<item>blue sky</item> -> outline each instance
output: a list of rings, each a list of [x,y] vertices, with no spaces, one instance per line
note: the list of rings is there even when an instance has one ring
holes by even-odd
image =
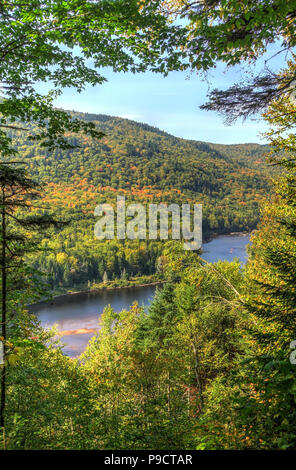
[[[206,102],[206,97],[210,88],[226,88],[237,82],[241,82],[247,72],[250,73],[250,66],[236,67],[226,72],[224,66],[218,64],[217,68],[210,72],[206,81],[196,74],[188,76],[188,72],[171,72],[167,78],[150,72],[135,75],[128,73],[114,73],[107,68],[99,72],[109,80],[102,85],[94,87],[87,87],[85,91],[79,94],[74,89],[65,89],[63,95],[56,100],[56,105],[65,109],[118,116],[150,124],[179,137],[211,142],[227,144],[252,142],[265,143],[260,133],[268,130],[261,119],[238,122],[231,126],[226,126],[221,116],[216,113],[199,110],[199,106]],[[256,68],[262,68],[262,60]],[[277,58],[276,69],[280,65]]]

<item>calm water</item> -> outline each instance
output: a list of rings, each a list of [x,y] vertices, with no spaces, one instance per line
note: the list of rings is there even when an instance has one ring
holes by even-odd
[[[219,260],[224,260],[231,261],[235,258],[239,258],[243,264],[247,261],[246,247],[249,242],[250,236],[248,235],[234,235],[232,236],[220,236],[214,239],[208,243],[204,244],[203,248],[204,254],[203,252],[202,258],[210,262],[216,262]]]
[[[153,297],[156,288],[152,286],[142,287],[109,291],[95,292],[86,294],[84,293],[66,296],[55,300],[51,303],[41,303],[34,306],[32,310],[37,313],[42,326],[46,328],[56,325],[59,331],[68,333],[60,339],[65,344],[64,349],[65,354],[74,357],[80,355],[84,350],[89,340],[95,333],[87,330],[98,328],[98,319],[106,305],[110,304],[115,311],[120,311],[125,308],[128,309],[135,300],[141,305],[147,308]],[[202,246],[204,250],[203,258],[210,262],[215,262],[220,259],[230,261],[237,256],[244,263],[246,260],[246,246],[249,241],[249,236],[221,236]],[[81,329],[84,328],[87,332],[75,332],[75,334],[70,334],[75,330]]]
[[[147,307],[150,303],[155,292],[155,286],[148,286],[143,287],[115,290],[87,293],[83,293],[65,296],[55,299],[50,303],[34,304],[33,311],[37,313],[42,326],[47,329],[55,324],[60,332],[69,332],[83,328],[90,329],[98,329],[98,319],[105,307],[110,304],[115,311],[119,311],[129,308],[136,299],[140,306]],[[60,338],[65,345],[64,352],[68,355],[74,357],[83,352],[89,339],[95,334],[93,331],[81,334],[68,334]]]

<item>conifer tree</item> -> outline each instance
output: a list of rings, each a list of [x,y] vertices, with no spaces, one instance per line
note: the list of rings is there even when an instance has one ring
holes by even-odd
[[[53,217],[38,209],[34,209],[34,203],[40,196],[40,185],[30,178],[21,166],[2,163],[0,167],[0,196],[1,218],[0,235],[1,257],[1,340],[3,344],[3,362],[1,373],[0,427],[5,428],[6,380],[8,361],[8,343],[12,334],[15,336],[24,335],[24,331],[18,328],[18,320],[14,305],[17,298],[20,304],[25,305],[26,295],[26,289],[31,289],[33,284],[32,274],[25,261],[25,255],[37,249],[38,243],[37,232],[55,225],[60,225]],[[18,299],[19,293],[22,293],[23,299]]]

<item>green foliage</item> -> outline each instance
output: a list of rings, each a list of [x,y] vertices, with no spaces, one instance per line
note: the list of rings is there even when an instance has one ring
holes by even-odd
[[[25,123],[33,122],[37,125],[32,139],[42,141],[42,145],[52,149],[59,147],[70,147],[64,136],[65,131],[76,132],[80,131],[95,138],[102,135],[96,132],[92,123],[73,118],[63,111],[53,107],[53,100],[61,94],[63,88],[72,87],[80,93],[89,84],[93,86],[104,82],[105,78],[98,73],[97,68],[109,66],[116,71],[126,71],[139,72],[149,69],[154,71],[165,72],[167,60],[160,60],[162,55],[162,46],[154,41],[154,34],[169,38],[178,28],[167,26],[165,19],[157,13],[157,5],[140,5],[137,0],[105,0],[104,2],[91,0],[47,1],[34,0],[29,2],[22,0],[14,0],[7,2],[2,2],[0,10],[0,78],[2,86],[0,108],[0,138],[2,155],[15,152],[6,133],[7,129],[21,127],[20,122]],[[47,95],[41,95],[38,91],[38,84],[48,82],[54,91],[49,91]],[[174,46],[168,46],[172,60]],[[152,41],[154,46],[150,47]]]
[[[295,230],[296,224],[295,201],[295,127],[295,101],[282,97],[272,103],[265,117],[272,126],[269,136],[271,140],[273,150],[270,155],[270,162],[286,169],[275,182],[275,193],[273,198],[265,207],[260,225],[253,236],[246,273],[244,301],[244,307],[250,323],[246,331],[249,339],[250,350],[231,379],[223,383],[222,400],[215,404],[215,383],[208,400],[207,412],[201,421],[198,436],[198,446],[205,448],[258,449],[295,449],[295,395],[296,375],[295,364],[290,362],[291,354],[290,344],[296,338],[295,321],[296,305],[295,288],[296,282]],[[295,70],[295,65],[290,64],[291,69]]]
[[[205,240],[213,235],[238,231],[249,231],[256,227],[259,216],[260,203],[269,187],[269,177],[272,172],[263,162],[264,154],[269,147],[249,144],[232,146],[217,145],[179,139],[147,125],[109,116],[75,113],[74,116],[85,122],[92,122],[98,132],[103,132],[107,136],[99,141],[70,133],[65,136],[74,148],[62,151],[58,149],[49,152],[39,145],[28,140],[27,134],[9,131],[16,149],[28,165],[28,171],[45,184],[43,202],[43,207],[53,207],[62,220],[71,220],[71,224],[58,233],[42,241],[43,250],[50,249],[30,261],[35,268],[46,273],[52,289],[83,287],[89,282],[101,283],[105,271],[110,281],[120,277],[125,270],[127,277],[138,275],[152,275],[159,269],[159,260],[166,244],[152,241],[98,241],[93,234],[95,222],[93,211],[98,203],[107,202],[116,205],[116,195],[125,195],[127,204],[137,201],[143,203],[203,203],[203,235]],[[35,134],[35,126],[30,126],[31,134]]]
[[[241,288],[241,275],[239,265],[223,263],[214,267],[219,274],[209,272],[209,268],[200,266],[185,273],[180,285],[168,284],[158,291],[148,314],[134,304],[130,310],[118,313],[107,307],[101,317],[99,333],[93,338],[79,362],[63,356],[51,332],[31,333],[31,339],[18,341],[18,359],[15,365],[8,368],[8,402],[6,414],[6,447],[10,449],[161,449],[194,448],[196,444],[196,431],[198,422],[204,411],[201,407],[213,378],[224,376],[234,365],[245,346],[237,331],[241,323],[235,302],[236,295],[231,287],[226,287],[219,292],[226,298],[223,310],[219,317],[214,280],[227,275],[237,290]],[[202,389],[198,388],[198,378],[199,372]],[[194,285],[195,289],[188,290],[188,285]],[[197,356],[199,361],[197,369],[196,362]]]
[[[171,69],[190,68],[208,70],[220,60],[229,65],[257,59],[280,34],[285,48],[295,46],[295,2],[278,0],[253,2],[230,0],[181,3],[183,16],[189,21],[185,26],[175,26],[166,7],[179,9],[180,1],[97,1],[4,2],[0,9],[0,40],[3,44],[0,71],[3,78],[5,98],[0,104],[0,127],[9,131],[0,133],[2,152],[14,154],[10,138],[28,163],[29,170],[47,185],[43,203],[22,220],[20,236],[9,232],[19,267],[6,281],[6,253],[2,252],[2,301],[2,332],[4,312],[8,309],[9,339],[4,333],[7,392],[5,449],[295,449],[295,366],[289,360],[291,340],[295,340],[296,270],[295,235],[295,102],[290,87],[295,77],[295,61],[271,81],[266,78],[255,82],[261,91],[250,94],[250,85],[242,90],[246,101],[235,100],[229,107],[229,96],[240,97],[237,87],[222,95],[214,94],[214,107],[244,115],[271,102],[266,118],[273,127],[269,135],[273,150],[272,163],[286,169],[276,184],[276,194],[264,211],[261,223],[255,234],[246,271],[236,262],[205,263],[198,253],[183,252],[180,243],[116,242],[94,242],[92,234],[94,206],[118,193],[143,202],[200,202],[204,204],[205,236],[255,228],[258,217],[258,206],[269,186],[266,175],[276,174],[258,169],[264,149],[253,145],[230,147],[180,140],[148,126],[105,116],[74,114],[52,109],[52,94],[45,98],[37,94],[30,82],[52,80],[59,93],[63,86],[73,86],[79,91],[88,83],[102,83],[102,77],[86,66],[86,60],[93,58],[95,67],[109,64],[116,70],[142,71],[148,68],[165,73]],[[64,357],[54,332],[43,332],[33,315],[27,315],[25,304],[40,281],[38,269],[48,272],[53,287],[93,280],[109,285],[117,275],[124,283],[135,274],[166,276],[171,281],[158,291],[148,313],[135,304],[127,311],[115,312],[109,305],[101,316],[99,329],[79,361]],[[36,227],[38,218],[46,227],[50,220],[43,214],[47,204],[56,207],[57,213],[75,220],[59,234],[53,231],[43,239],[39,259],[27,253],[28,266],[23,259],[31,244],[29,227]],[[0,176],[2,191],[2,222],[5,191],[24,186],[32,195],[37,187],[21,173],[4,167]],[[19,218],[24,205],[13,193],[8,213]],[[23,122],[31,130],[33,139],[12,130]],[[107,135],[101,142],[76,135],[80,129],[92,137]],[[79,57],[72,52],[77,45],[82,50]],[[7,233],[2,223],[2,247]],[[66,150],[53,149],[55,143]]]

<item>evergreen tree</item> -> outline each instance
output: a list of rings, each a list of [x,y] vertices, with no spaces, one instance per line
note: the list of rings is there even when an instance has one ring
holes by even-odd
[[[8,164],[1,163],[0,168],[0,196],[1,218],[0,238],[1,250],[1,339],[3,343],[3,355],[4,361],[1,372],[1,395],[0,418],[0,427],[5,428],[6,381],[8,358],[8,345],[11,335],[16,336],[24,335],[24,331],[18,331],[19,321],[14,303],[19,302],[18,308],[25,303],[28,294],[23,296],[21,301],[19,293],[33,287],[32,274],[24,261],[25,255],[32,252],[37,246],[37,241],[34,232],[47,228],[53,225],[59,225],[53,218],[45,213],[33,213],[34,202],[40,195],[38,191],[40,185],[31,179],[22,168],[15,168]]]

